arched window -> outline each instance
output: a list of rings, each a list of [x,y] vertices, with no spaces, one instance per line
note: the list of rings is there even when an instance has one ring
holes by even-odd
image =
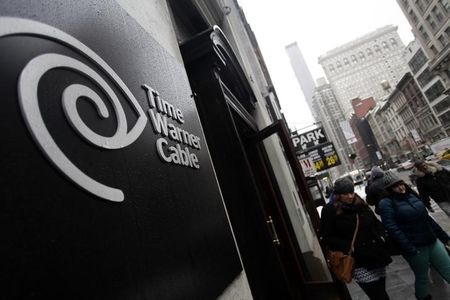
[[[390,38],[391,45],[394,47],[398,46],[397,42],[394,38]]]
[[[389,50],[389,46],[384,40],[382,43],[383,49]]]
[[[334,70],[335,70],[333,65],[331,63],[328,67],[328,70],[329,68],[330,72],[334,72]]]
[[[365,58],[365,56],[363,52],[361,52],[363,51],[359,52],[359,58],[362,60],[366,59]]]
[[[366,52],[368,56],[372,56],[373,54],[372,50],[369,48],[368,49],[367,47]]]
[[[357,59],[355,55],[351,55],[351,58],[352,62],[357,63]]]
[[[340,62],[338,60],[336,63],[337,69],[343,68],[342,67],[342,66]]]
[[[378,45],[374,45],[374,49],[376,53],[381,53],[381,50],[379,46]]]
[[[347,58],[344,58],[343,60],[345,66],[346,64],[346,66],[350,64]]]

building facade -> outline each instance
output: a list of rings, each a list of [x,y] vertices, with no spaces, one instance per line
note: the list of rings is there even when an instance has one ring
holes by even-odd
[[[443,79],[439,75],[435,75],[430,69],[429,60],[426,53],[422,49],[417,41],[415,39],[406,47],[404,55],[405,59],[406,60],[415,80],[418,84],[419,88],[426,98],[428,106],[431,108],[431,111],[426,110],[426,114],[422,119],[428,119],[427,125],[425,129],[429,130],[432,137],[432,141],[441,139],[448,135],[450,128],[450,120],[446,117],[447,113],[450,109],[450,96],[444,93],[445,88]]]
[[[337,98],[347,119],[351,116],[352,112],[351,100],[357,98],[363,98],[373,97],[376,101],[386,95],[386,88],[389,86],[395,86],[400,79],[407,70],[406,64],[402,57],[404,46],[397,32],[397,27],[393,26],[386,26],[334,49],[319,57],[319,63],[322,67],[330,84],[335,92]]]
[[[421,46],[429,60],[429,68],[433,75],[439,75],[443,82],[446,91],[448,91],[450,84],[450,5],[448,0],[421,0],[417,1],[409,0],[396,0],[410,24],[414,34],[419,41]],[[450,111],[444,114],[446,120],[450,119]]]
[[[7,225],[0,232],[4,240],[0,261],[4,274],[2,295],[7,298],[74,299],[304,299],[334,299],[346,289],[331,277],[316,233],[319,219],[291,144],[289,132],[281,117],[279,104],[254,36],[237,1],[125,1],[78,1],[69,6],[65,1],[18,1],[0,2],[0,73],[4,100],[0,116],[4,147],[0,151],[0,192],[2,196],[1,222]]]

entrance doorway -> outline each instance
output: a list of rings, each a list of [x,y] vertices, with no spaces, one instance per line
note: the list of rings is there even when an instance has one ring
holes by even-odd
[[[265,129],[259,130],[253,116],[255,112],[255,98],[239,64],[221,31],[216,27],[181,45],[181,49],[208,146],[226,207],[252,293],[255,299],[309,299],[316,296],[322,299],[337,299],[337,290],[332,280],[314,281],[310,273],[315,271],[300,248],[275,175],[264,145],[264,140],[276,134],[284,146],[285,150],[289,149],[289,134],[282,122],[277,122]],[[304,180],[299,173],[294,152],[285,151],[287,158],[297,175],[296,179],[302,181],[301,197],[309,197]],[[313,218],[314,228],[318,225],[317,213],[313,204],[305,207]]]

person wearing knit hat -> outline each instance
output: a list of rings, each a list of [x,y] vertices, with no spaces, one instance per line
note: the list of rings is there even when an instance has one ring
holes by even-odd
[[[386,266],[392,261],[388,252],[383,242],[382,236],[384,232],[380,223],[365,201],[354,192],[354,187],[353,180],[347,177],[336,179],[334,185],[334,189],[331,201],[326,204],[321,212],[321,227],[320,231],[327,248],[331,251],[339,251],[345,253],[349,253],[354,232],[357,231],[355,242],[352,255],[355,260],[355,269],[353,273],[353,280],[360,286],[370,299],[389,299],[385,286],[386,272]]]
[[[404,181],[398,176],[391,171],[387,171],[384,175],[384,188],[387,189],[388,189],[394,185],[404,183]]]
[[[429,292],[429,283],[428,274],[431,264],[445,280],[450,284],[450,258],[446,251],[444,244],[450,247],[450,237],[429,215],[425,205],[418,195],[402,180],[397,175],[392,172],[386,172],[384,180],[385,188],[385,196],[379,203],[379,212],[384,226],[390,238],[398,244],[402,255],[409,264],[415,275],[415,295],[417,299],[431,299]]]
[[[347,177],[343,177],[336,180],[334,185],[334,189],[333,191],[335,195],[339,195],[351,193],[354,193],[354,185],[352,181],[352,180]]]

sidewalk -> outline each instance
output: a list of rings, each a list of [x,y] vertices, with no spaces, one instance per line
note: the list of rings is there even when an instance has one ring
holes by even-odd
[[[401,299],[404,300],[411,300],[415,299],[414,292],[414,275],[410,269],[408,263],[400,256],[393,256],[393,262],[387,268],[387,276],[386,281],[387,291],[391,300]],[[441,300],[450,299],[450,285],[445,282],[441,278],[436,272],[432,270],[430,276],[432,282],[430,286],[430,292],[433,296],[433,300]],[[430,214],[445,231],[450,234],[450,219],[439,207],[433,200],[432,203],[432,208],[436,211]],[[353,282],[347,285],[353,300],[365,300],[369,299],[359,287],[356,283]]]

